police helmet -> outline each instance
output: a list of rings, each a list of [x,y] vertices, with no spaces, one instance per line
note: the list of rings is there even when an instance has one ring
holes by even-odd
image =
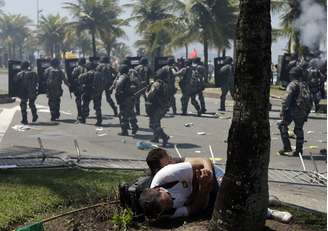
[[[121,64],[119,68],[119,72],[122,74],[127,74],[129,71],[129,66],[125,64]]]
[[[148,59],[145,57],[143,57],[140,59],[140,63],[144,65],[147,65],[148,63]]]
[[[23,61],[21,65],[21,69],[23,70],[27,70],[29,68],[30,64],[28,61]]]
[[[292,68],[291,69],[289,72],[289,76],[290,80],[297,79],[301,79],[303,71],[301,67],[297,66]]]
[[[79,65],[85,65],[86,63],[86,59],[84,58],[80,58],[78,62]]]
[[[50,61],[50,65],[54,67],[58,67],[60,64],[60,60],[58,58],[54,58]]]
[[[110,62],[110,58],[107,56],[105,56],[101,58],[101,63],[109,63]]]

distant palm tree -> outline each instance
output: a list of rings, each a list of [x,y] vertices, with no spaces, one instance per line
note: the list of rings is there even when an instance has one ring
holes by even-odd
[[[17,54],[17,52],[16,48],[19,47],[20,53],[22,59],[22,55],[23,45],[26,38],[29,34],[30,32],[29,25],[31,21],[28,17],[20,15],[19,13],[18,15],[12,14],[7,14],[3,13],[0,17],[0,38],[5,46],[7,46],[9,59],[15,59]]]
[[[134,44],[139,47],[142,46],[145,48],[147,53],[154,57],[163,55],[166,45],[170,43],[171,37],[168,27],[163,27],[153,26],[162,21],[171,18],[172,5],[170,0],[160,0],[162,1],[154,0],[137,0],[130,4],[126,4],[126,6],[132,7],[132,16],[129,20],[133,20],[137,22],[136,32],[142,36],[142,38]]]
[[[110,43],[115,35],[122,35],[123,31],[119,31],[119,26],[123,25],[123,21],[118,19],[118,16],[121,11],[118,5],[116,0],[77,0],[77,3],[65,2],[64,4],[64,8],[69,10],[73,15],[76,20],[70,24],[75,27],[79,35],[82,31],[87,31],[91,34],[93,52],[93,56],[97,56],[96,41],[97,34],[99,34],[106,44],[106,46],[110,46]],[[107,40],[108,36],[111,38]]]
[[[131,55],[131,51],[129,47],[130,46],[128,46],[124,43],[120,42],[116,42],[113,44],[112,51],[112,56],[113,56],[120,60],[124,59],[125,57]]]
[[[66,17],[61,17],[58,13],[57,15],[53,15],[43,16],[41,17],[39,29],[38,33],[38,37],[40,42],[44,46],[46,54],[51,57],[55,57],[53,56],[59,57],[62,50],[65,37],[67,30],[67,23],[68,21]]]

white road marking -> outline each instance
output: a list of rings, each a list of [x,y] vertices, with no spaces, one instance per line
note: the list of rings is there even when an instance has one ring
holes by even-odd
[[[20,110],[20,108],[19,106],[15,106],[15,107],[7,109],[8,108],[4,108],[2,112],[0,114],[0,143],[1,143],[3,138],[9,127],[13,119],[16,112]]]

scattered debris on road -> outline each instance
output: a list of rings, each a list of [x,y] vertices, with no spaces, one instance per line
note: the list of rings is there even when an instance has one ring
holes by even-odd
[[[197,135],[206,135],[206,132],[197,132]]]

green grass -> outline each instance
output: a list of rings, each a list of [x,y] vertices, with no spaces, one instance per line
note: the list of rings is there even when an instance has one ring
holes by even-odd
[[[286,206],[280,206],[276,207],[273,207],[273,209],[277,209],[281,211],[286,211],[290,212],[293,216],[293,222],[297,224],[309,228],[307,229],[316,230],[326,230],[327,224],[327,214],[325,213],[308,211],[301,208]]]
[[[134,179],[141,174],[140,172],[122,171],[84,171],[76,169],[66,169],[62,170],[26,170],[0,171],[0,230],[9,230],[14,224],[22,224],[26,222],[36,221],[45,217],[68,209],[99,202],[109,198],[118,184],[123,181],[129,181]]]

